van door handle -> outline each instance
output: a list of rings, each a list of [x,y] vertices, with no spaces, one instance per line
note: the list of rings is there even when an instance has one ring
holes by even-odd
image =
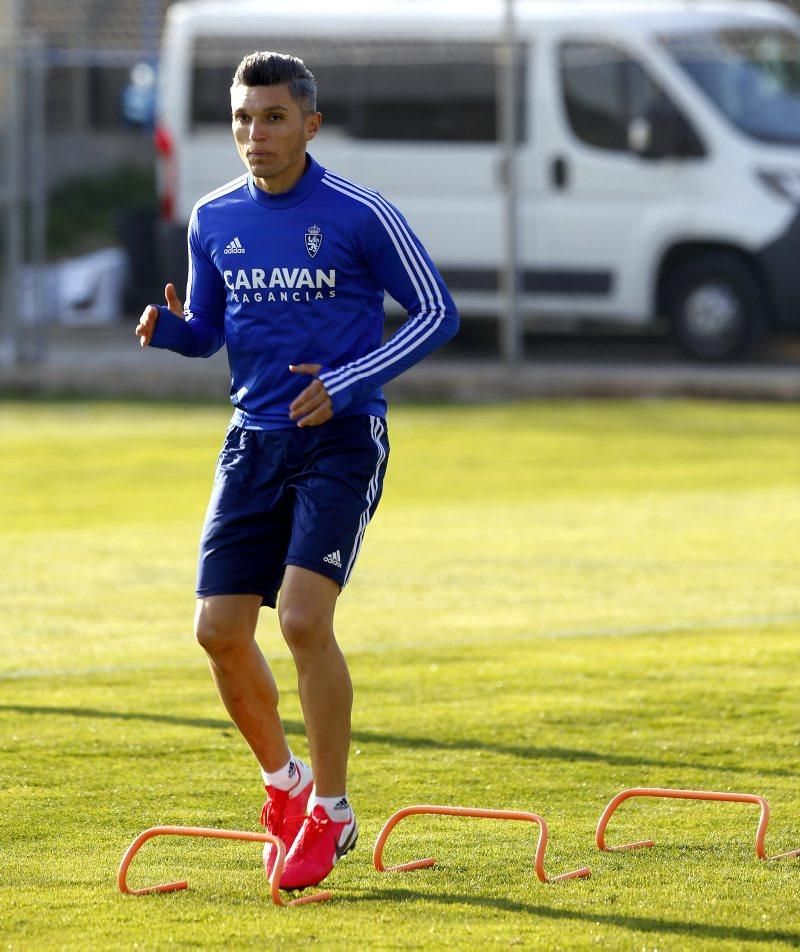
[[[564,190],[568,188],[569,184],[569,165],[566,158],[562,156],[557,156],[552,160],[550,170],[550,178],[553,188],[557,190]]]

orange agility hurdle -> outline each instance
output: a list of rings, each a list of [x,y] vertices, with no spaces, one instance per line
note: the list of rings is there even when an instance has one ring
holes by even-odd
[[[605,851],[617,851],[651,847],[655,844],[651,839],[614,846],[607,846],[605,839],[605,832],[611,816],[624,801],[633,797],[649,797],[753,803],[760,806],[760,817],[756,834],[755,848],[757,857],[762,860],[773,860],[800,856],[800,849],[772,856],[767,855],[764,845],[765,836],[770,814],[769,806],[766,799],[758,795],[724,792],[698,791],[664,788],[631,788],[620,792],[610,801],[601,815],[596,831],[596,844],[599,849]]]
[[[377,838],[373,852],[373,864],[379,872],[405,871],[433,866],[436,861],[432,857],[387,867],[383,863],[382,857],[385,844],[393,828],[403,819],[408,816],[425,814],[525,821],[538,824],[539,832],[535,854],[535,868],[537,876],[541,882],[550,883],[568,879],[588,877],[591,871],[587,867],[553,877],[548,877],[544,869],[544,856],[548,840],[548,830],[544,819],[537,814],[513,810],[500,810],[430,805],[414,805],[399,810],[389,818]]]
[[[276,848],[278,855],[269,882],[272,901],[276,906],[292,906],[329,900],[333,896],[328,890],[285,902],[279,893],[279,884],[284,864],[286,851],[283,843],[279,838],[267,833],[178,826],[158,826],[146,830],[136,837],[124,854],[118,873],[117,881],[120,892],[132,895],[171,892],[186,889],[189,884],[184,880],[136,889],[130,888],[127,883],[127,872],[135,855],[144,843],[153,837],[165,835],[239,840],[272,843]]]

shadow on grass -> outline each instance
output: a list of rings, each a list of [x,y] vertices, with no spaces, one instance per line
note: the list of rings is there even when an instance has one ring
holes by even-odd
[[[569,909],[561,909],[504,898],[434,892],[424,892],[415,890],[386,888],[364,892],[354,902],[385,900],[439,902],[443,904],[463,904],[537,916],[543,919],[569,921],[582,921],[595,925],[623,928],[631,931],[656,933],[660,935],[686,935],[693,939],[702,938],[743,942],[784,944],[795,947],[800,943],[800,932],[776,930],[758,930],[735,926],[728,926],[688,921],[683,922],[671,920],[599,913],[595,911],[585,912]]]
[[[125,712],[77,707],[49,707],[45,706],[0,704],[0,711],[32,715],[48,715],[65,716],[92,719],[104,719],[128,721],[141,721],[178,726],[193,727],[224,731],[230,731],[235,728],[229,719],[213,718],[193,718],[147,712]],[[305,729],[302,723],[295,721],[283,721],[287,733],[304,733]]]
[[[352,741],[357,744],[371,743],[414,750],[453,751],[484,751],[511,756],[524,760],[552,760],[576,763],[594,763],[618,766],[648,767],[747,774],[751,777],[754,773],[770,776],[795,776],[796,772],[787,768],[745,767],[716,764],[704,764],[664,759],[650,759],[641,756],[564,747],[497,744],[469,738],[448,740],[365,730],[353,730]],[[218,718],[194,718],[148,712],[125,712],[77,707],[53,707],[34,705],[0,704],[0,711],[30,715],[48,715],[129,721],[139,721],[226,731],[235,729],[229,720]],[[289,720],[283,722],[287,733],[294,735],[305,734],[302,722]]]

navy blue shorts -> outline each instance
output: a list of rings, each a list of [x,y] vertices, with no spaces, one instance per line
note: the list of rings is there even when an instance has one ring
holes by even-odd
[[[246,430],[231,424],[221,451],[201,539],[197,583],[197,597],[227,594],[261,594],[264,604],[275,607],[286,565],[296,565],[326,575],[343,587],[349,579],[368,524],[380,500],[389,451],[385,420],[365,414],[331,419],[320,426],[271,430]]]

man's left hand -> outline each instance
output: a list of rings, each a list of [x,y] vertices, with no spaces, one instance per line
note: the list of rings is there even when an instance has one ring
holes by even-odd
[[[332,402],[323,383],[318,379],[314,379],[295,399],[290,405],[289,410],[290,419],[297,422],[300,427],[321,425],[333,416]],[[323,367],[319,364],[301,364],[297,365],[289,365],[289,370],[296,374],[307,374],[315,377]]]

